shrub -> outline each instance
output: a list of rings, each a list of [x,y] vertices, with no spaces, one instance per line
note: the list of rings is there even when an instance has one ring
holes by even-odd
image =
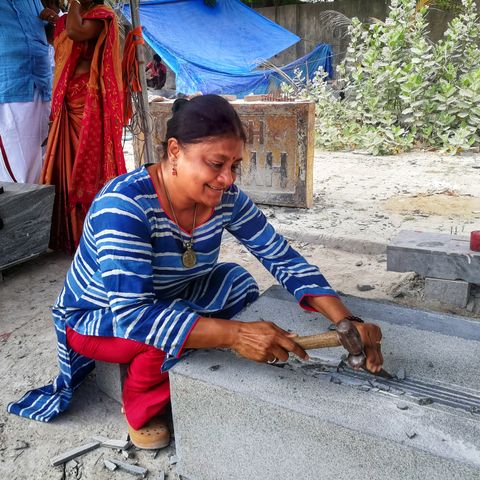
[[[306,82],[297,71],[292,82],[283,86],[285,93],[303,98],[313,99],[316,104],[316,140],[318,145],[331,149],[365,149],[375,154],[391,154],[408,150],[415,146],[436,148],[452,154],[480,146],[480,51],[477,43],[480,36],[475,0],[462,0],[463,8],[461,13],[451,21],[441,41],[433,45],[428,38],[427,7],[423,7],[417,12],[414,0],[392,0],[388,17],[385,22],[366,25],[354,18],[349,30],[351,41],[345,58],[338,68],[338,84],[344,94],[340,95],[325,82],[326,73],[319,70],[312,81]]]

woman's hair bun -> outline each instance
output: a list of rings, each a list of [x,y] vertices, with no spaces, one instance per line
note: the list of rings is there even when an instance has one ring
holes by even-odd
[[[181,109],[185,104],[189,102],[189,100],[185,98],[177,98],[174,102],[172,108],[172,112],[175,113]]]
[[[172,106],[172,116],[167,122],[167,126],[165,136],[163,158],[167,158],[167,147],[169,138],[174,138],[182,145],[198,143],[207,138],[226,136],[234,136],[246,143],[246,135],[241,121],[233,106],[224,98],[220,96],[212,94],[193,96],[190,100],[183,98],[175,100]]]

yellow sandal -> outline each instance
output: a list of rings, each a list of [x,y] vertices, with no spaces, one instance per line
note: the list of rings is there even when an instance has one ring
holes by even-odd
[[[161,417],[155,417],[148,422],[148,423],[138,430],[133,429],[129,424],[128,427],[128,432],[132,443],[138,448],[151,450],[155,450],[167,447],[170,442],[170,432],[166,421]]]

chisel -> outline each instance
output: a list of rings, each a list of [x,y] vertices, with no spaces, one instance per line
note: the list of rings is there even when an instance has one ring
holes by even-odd
[[[364,351],[364,347],[358,331],[349,319],[344,319],[337,324],[335,330],[308,336],[299,336],[291,338],[305,350],[343,346],[347,350],[349,354],[346,361],[349,366],[354,369],[365,368],[366,357]],[[390,379],[394,377],[382,368],[379,372],[369,372],[375,375]]]

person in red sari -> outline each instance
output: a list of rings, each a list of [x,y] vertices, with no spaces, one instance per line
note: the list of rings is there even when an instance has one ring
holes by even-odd
[[[147,76],[147,86],[152,88],[158,90],[162,89],[165,84],[166,80],[166,72],[167,74],[166,66],[162,62],[161,57],[157,54],[153,54],[153,60],[147,64],[145,71]]]
[[[86,214],[96,193],[111,179],[126,172],[125,163],[121,141],[123,122],[123,98],[120,48],[117,25],[114,12],[110,7],[103,5],[103,0],[71,0],[68,14],[61,17],[56,21],[54,37],[55,59],[55,68],[50,128],[45,159],[40,183],[56,185],[56,193],[50,239],[50,248],[73,253],[78,245]]]

